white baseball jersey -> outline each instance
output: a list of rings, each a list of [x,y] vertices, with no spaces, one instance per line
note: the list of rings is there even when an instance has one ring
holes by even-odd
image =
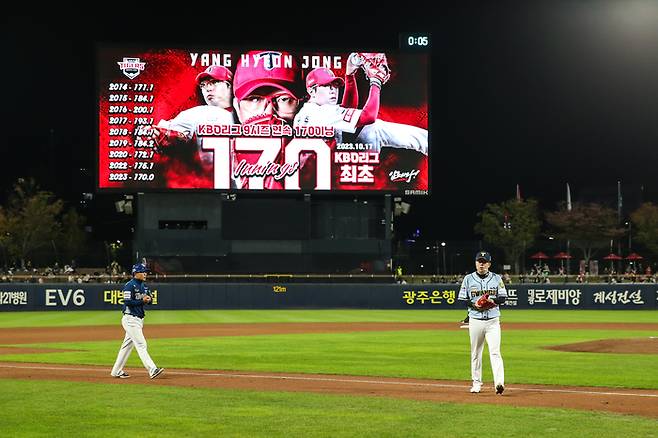
[[[484,278],[480,278],[476,271],[464,277],[457,300],[464,301],[470,300],[474,304],[478,298],[486,293],[493,298],[500,296],[507,297],[507,291],[500,275],[490,272]],[[500,310],[498,305],[488,310],[480,311],[473,308],[469,307],[469,317],[477,319],[490,319],[500,316]]]
[[[195,136],[198,126],[204,124],[227,125],[234,124],[233,113],[221,107],[209,105],[201,105],[180,112],[177,116],[170,120],[168,125],[169,129],[187,133],[190,137]],[[214,153],[204,151],[199,148],[199,157],[204,164],[212,165]],[[201,146],[201,139],[196,137],[197,146]]]
[[[336,104],[319,105],[312,102],[307,102],[301,107],[294,120],[294,126],[332,126],[336,131],[335,137],[337,142],[342,142],[342,132],[354,133],[358,132],[356,138],[358,142],[371,145],[372,150],[379,151],[384,147],[411,149],[427,155],[428,145],[428,130],[411,125],[389,122],[378,119],[373,123],[362,127],[358,131],[356,125],[363,110],[342,107]]]
[[[356,124],[361,114],[362,110],[342,107],[336,104],[329,104],[321,105],[311,102],[306,102],[298,112],[294,119],[293,126],[325,126],[334,127],[336,134],[335,138],[337,142],[342,142],[342,131],[353,133],[357,130]]]
[[[171,129],[183,132],[187,132],[191,135],[195,135],[198,125],[203,124],[229,125],[234,123],[233,113],[223,108],[209,105],[200,105],[180,112],[178,115],[169,121],[170,130]]]
[[[411,149],[426,155],[428,150],[428,130],[411,125],[397,123],[376,119],[374,123],[364,126],[357,136],[357,141],[374,145],[377,151],[384,147]]]

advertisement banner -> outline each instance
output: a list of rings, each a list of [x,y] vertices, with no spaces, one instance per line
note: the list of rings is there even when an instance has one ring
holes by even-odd
[[[291,283],[149,283],[149,288],[153,295],[153,302],[146,310],[227,309],[361,308],[366,309],[455,309],[466,310],[465,304],[457,300],[460,284],[313,284]],[[514,309],[609,310],[655,309],[658,305],[658,287],[654,284],[585,285],[579,284],[542,285],[525,284],[507,286],[508,298],[501,306],[503,312]],[[122,284],[26,284],[6,283],[0,285],[0,311],[121,310],[123,302]]]

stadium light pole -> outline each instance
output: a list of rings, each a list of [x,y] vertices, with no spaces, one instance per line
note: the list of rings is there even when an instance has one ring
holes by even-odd
[[[447,275],[446,266],[446,259],[445,250],[446,242],[441,242],[442,255],[443,263],[443,271],[444,275]]]
[[[629,221],[625,223],[628,227],[628,253],[630,254],[632,251],[632,225],[631,221]]]

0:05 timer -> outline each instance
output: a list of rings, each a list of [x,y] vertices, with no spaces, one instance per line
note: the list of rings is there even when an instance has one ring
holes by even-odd
[[[407,40],[408,45],[411,46],[421,46],[425,47],[429,45],[429,37],[427,36],[419,36],[417,37],[413,36],[409,36]]]

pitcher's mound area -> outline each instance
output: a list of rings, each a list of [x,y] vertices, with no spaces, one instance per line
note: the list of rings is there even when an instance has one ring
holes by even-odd
[[[624,339],[607,339],[547,347],[547,349],[571,352],[609,353],[638,354],[658,354],[658,337],[645,337],[647,338]]]

